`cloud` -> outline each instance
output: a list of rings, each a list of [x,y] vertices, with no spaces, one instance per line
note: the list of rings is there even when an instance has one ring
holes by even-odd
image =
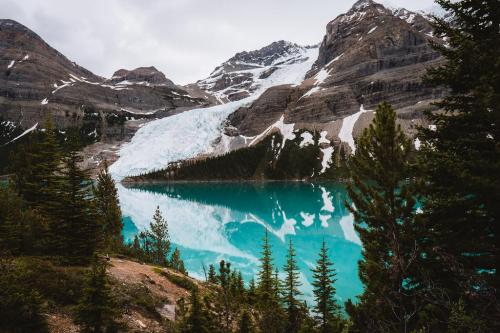
[[[64,0],[0,0],[0,4],[4,17],[16,20],[33,30],[67,57],[99,75],[110,77],[115,70],[122,68],[131,68],[154,65],[175,82],[185,84],[205,77],[219,64],[240,51],[257,49],[274,41],[283,39],[303,44],[314,44],[320,42],[324,34],[325,25],[339,14],[349,9],[354,1],[311,0],[255,0],[251,1],[235,0],[105,0],[68,1]],[[394,5],[414,9],[427,8],[433,4],[433,0],[390,0]]]

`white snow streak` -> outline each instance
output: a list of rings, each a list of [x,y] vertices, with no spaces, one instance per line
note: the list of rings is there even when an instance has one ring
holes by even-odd
[[[15,64],[15,60],[12,60],[8,66],[7,68],[9,69]]]
[[[38,124],[37,122],[35,125],[34,125],[30,128],[26,130],[21,134],[8,142],[5,144],[3,145],[7,145],[19,139],[29,133],[37,128]]]
[[[332,161],[333,151],[334,153],[334,147],[329,147],[327,148],[321,149],[323,156],[322,163],[322,169],[320,172],[320,174],[324,173],[329,167]]]
[[[42,105],[44,105],[48,104],[48,99],[46,98],[44,98],[41,102]]]
[[[371,111],[369,110],[365,110],[363,105],[360,106],[360,111],[354,114],[344,118],[341,129],[338,136],[342,142],[348,143],[351,148],[353,155],[356,149],[354,140],[353,135],[353,131],[355,124],[361,115],[361,114]]]

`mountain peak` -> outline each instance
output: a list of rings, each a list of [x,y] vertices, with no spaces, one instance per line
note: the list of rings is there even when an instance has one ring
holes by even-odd
[[[153,66],[147,67],[139,67],[132,70],[122,69],[117,70],[109,81],[116,84],[120,83],[123,84],[133,84],[156,85],[162,85],[174,88],[175,84],[170,80],[160,71]]]

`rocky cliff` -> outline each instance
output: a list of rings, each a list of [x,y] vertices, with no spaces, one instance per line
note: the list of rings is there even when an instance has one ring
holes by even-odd
[[[164,74],[152,67],[117,71],[111,79],[107,80],[94,74],[70,60],[49,45],[38,35],[20,23],[10,20],[0,20],[0,69],[0,108],[0,120],[27,129],[38,123],[41,125],[50,115],[59,129],[76,126],[83,126],[88,130],[88,134],[96,136],[103,134],[109,137],[119,137],[123,132],[123,123],[130,119],[157,117],[206,104],[205,100],[193,97],[166,78]]]
[[[440,55],[431,46],[430,41],[438,43],[443,42],[433,36],[433,29],[426,16],[403,9],[390,9],[371,0],[360,0],[347,13],[340,15],[326,25],[326,33],[321,43],[318,58],[300,86],[281,86],[271,88],[250,106],[237,110],[229,119],[230,126],[238,129],[237,135],[256,136],[284,115],[284,123],[295,124],[295,128],[306,128],[318,130],[326,130],[330,139],[346,142],[346,134],[341,132],[343,125],[352,125],[349,135],[357,136],[372,118],[372,113],[365,110],[371,110],[384,100],[390,102],[397,109],[400,122],[410,133],[412,126],[423,122],[422,110],[429,107],[430,102],[443,96],[444,91],[429,88],[421,81],[426,69],[442,63]]]

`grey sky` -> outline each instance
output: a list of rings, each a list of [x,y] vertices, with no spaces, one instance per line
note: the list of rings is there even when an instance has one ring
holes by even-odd
[[[186,84],[205,77],[219,64],[240,51],[257,49],[274,41],[283,39],[305,45],[318,43],[323,37],[326,24],[339,14],[349,9],[356,0],[68,0],[0,0],[1,17],[16,20],[33,30],[67,57],[97,74],[109,78],[116,69],[154,65],[177,84]],[[434,0],[388,0],[392,5],[414,10],[430,8]]]

